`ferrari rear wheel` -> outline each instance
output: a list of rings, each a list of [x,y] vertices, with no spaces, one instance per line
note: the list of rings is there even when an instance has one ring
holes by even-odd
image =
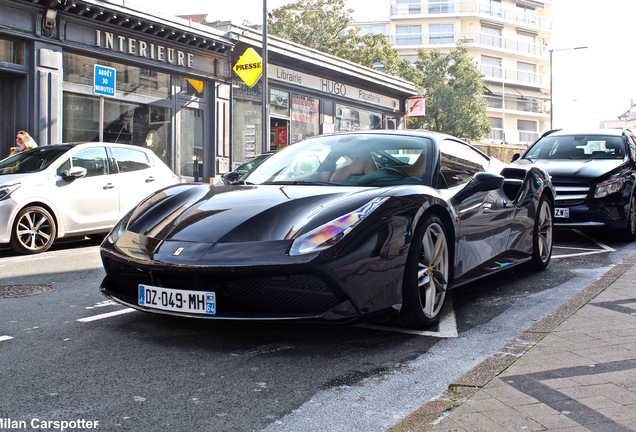
[[[405,270],[403,286],[403,302],[400,314],[402,322],[406,327],[418,329],[426,328],[439,323],[440,314],[446,299],[450,269],[449,252],[446,233],[442,222],[436,215],[428,215],[422,222],[416,230],[407,261]]]
[[[541,197],[537,210],[537,216],[535,220],[533,232],[533,246],[532,267],[539,270],[545,269],[548,265],[551,258],[553,242],[553,217],[554,211],[550,202],[545,195]]]
[[[11,236],[10,247],[16,252],[22,254],[35,254],[44,252],[51,247],[56,237],[56,226],[53,218],[49,212],[44,208],[39,206],[30,206],[23,209],[19,212],[16,218]]]

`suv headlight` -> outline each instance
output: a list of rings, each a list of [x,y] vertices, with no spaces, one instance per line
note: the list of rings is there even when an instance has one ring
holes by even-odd
[[[595,191],[594,198],[602,198],[619,191],[623,188],[625,182],[624,178],[620,178],[610,179],[602,182],[597,185]]]
[[[20,183],[17,183],[9,185],[4,185],[0,186],[0,201],[9,197],[14,191],[18,189],[21,185]]]

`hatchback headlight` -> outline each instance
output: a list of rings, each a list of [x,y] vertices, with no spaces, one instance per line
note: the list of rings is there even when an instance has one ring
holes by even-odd
[[[619,191],[623,188],[625,182],[624,178],[616,178],[604,181],[598,184],[595,191],[594,198],[602,198]]]
[[[0,201],[9,197],[14,191],[18,189],[21,185],[20,183],[14,183],[16,184],[4,185],[0,186]]]
[[[329,222],[295,239],[290,250],[289,255],[294,256],[320,251],[328,248],[336,244],[345,236],[357,225],[389,198],[387,197],[374,199],[361,207],[351,212]]]

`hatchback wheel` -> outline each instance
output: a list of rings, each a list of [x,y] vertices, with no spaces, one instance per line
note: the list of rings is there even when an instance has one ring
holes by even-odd
[[[52,216],[46,209],[38,206],[31,206],[23,209],[19,212],[13,227],[10,243],[10,247],[16,252],[22,254],[35,254],[43,252],[49,249],[55,240],[56,234],[56,226]]]
[[[439,322],[440,314],[446,299],[450,270],[449,250],[446,235],[442,221],[436,216],[430,215],[421,222],[416,231],[406,263],[403,286],[403,301],[401,313],[402,324],[410,328],[423,329],[431,326]]]

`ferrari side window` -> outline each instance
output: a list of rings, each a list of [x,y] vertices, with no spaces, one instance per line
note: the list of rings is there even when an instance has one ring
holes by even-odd
[[[475,174],[486,170],[489,160],[479,153],[475,151],[470,147],[460,142],[449,140],[445,140],[440,144],[441,161],[440,170],[445,182],[449,188],[469,182]]]

